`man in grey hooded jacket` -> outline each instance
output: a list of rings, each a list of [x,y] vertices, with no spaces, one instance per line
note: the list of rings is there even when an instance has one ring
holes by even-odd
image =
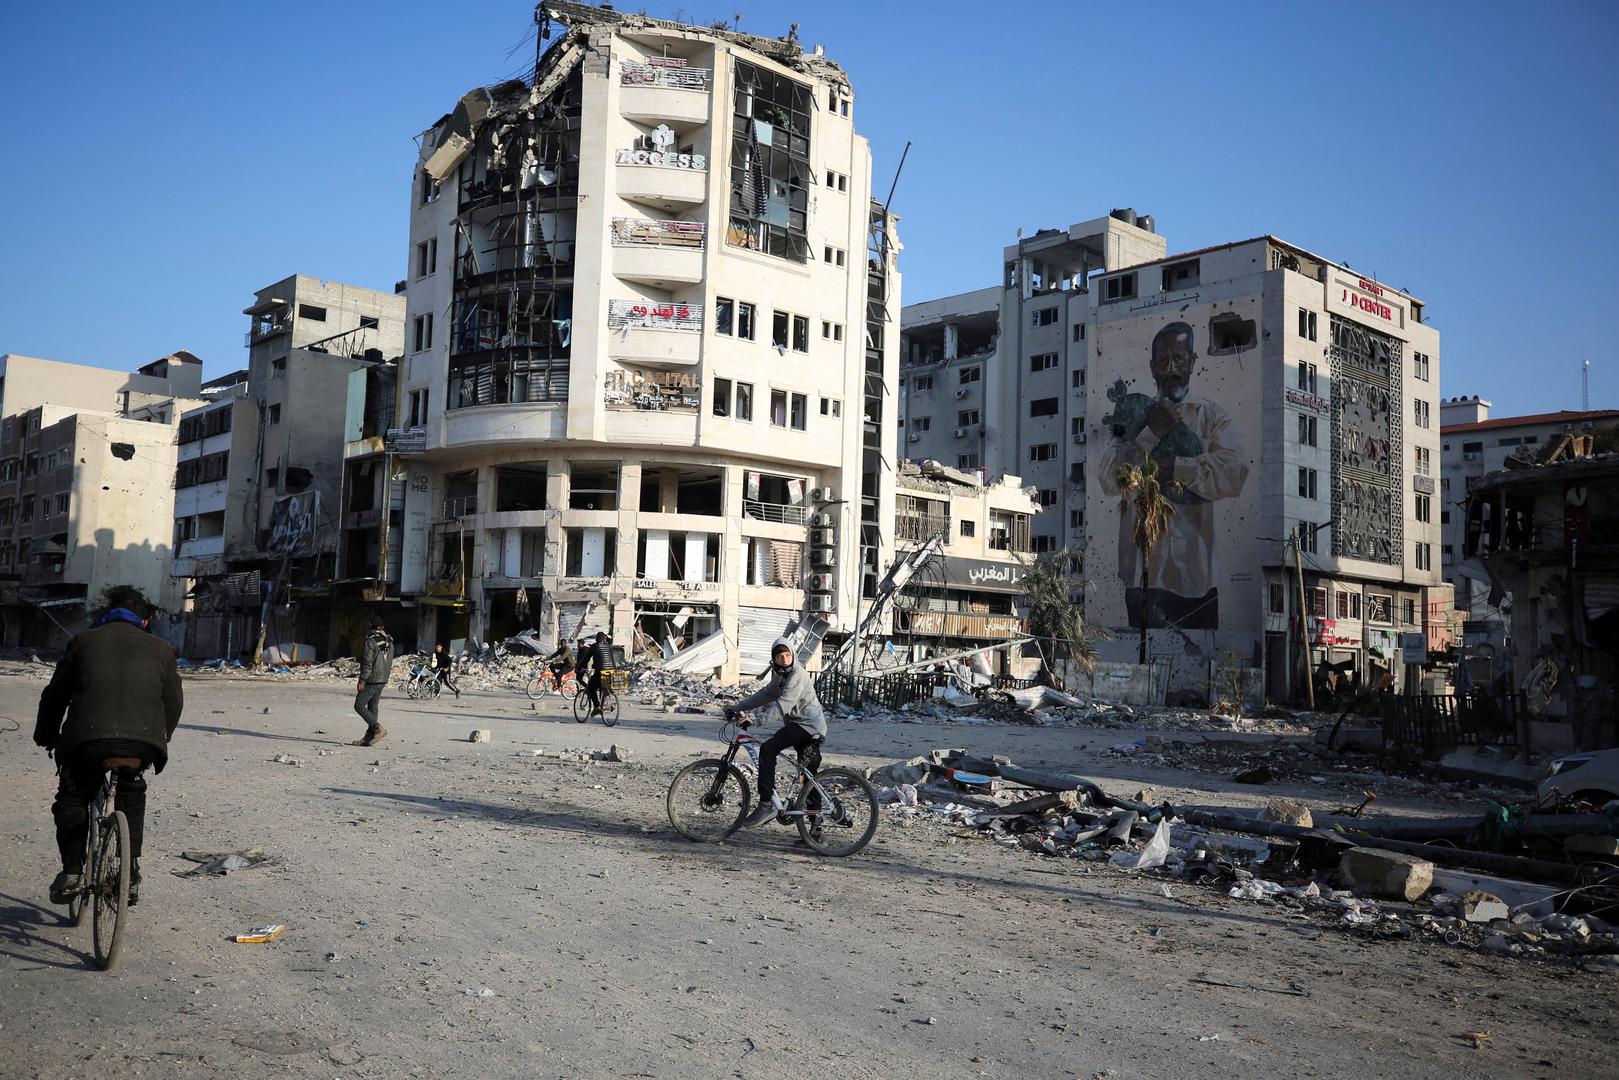
[[[773,644],[769,680],[764,687],[725,711],[728,719],[740,712],[760,710],[759,719],[779,719],[784,726],[760,746],[758,778],[759,805],[743,824],[752,827],[771,821],[778,812],[773,802],[777,759],[782,751],[792,748],[802,756],[809,750],[811,757],[819,757],[814,748],[827,734],[826,718],[816,695],[812,677],[798,664],[791,643],[783,637]],[[811,759],[808,763],[813,770],[817,762]]]

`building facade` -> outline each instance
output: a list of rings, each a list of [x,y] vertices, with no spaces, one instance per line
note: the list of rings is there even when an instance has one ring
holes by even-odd
[[[1029,667],[1020,648],[1002,648],[1028,632],[1021,582],[1028,566],[1032,521],[1039,508],[1031,490],[1013,475],[986,484],[973,474],[932,461],[901,463],[897,479],[896,541],[902,554],[940,536],[941,549],[896,597],[890,648],[877,667],[982,648],[988,672],[1022,677]]]
[[[135,585],[163,611],[178,611],[184,599],[168,575],[172,529],[170,486],[175,460],[175,417],[200,394],[200,361],[188,353],[175,353],[129,373],[12,355],[2,358],[4,407],[8,410],[0,426],[0,637],[5,644],[55,648],[87,626],[110,585]]]
[[[405,302],[399,295],[297,274],[259,290],[248,308],[248,368],[210,383],[206,401],[185,412],[180,421],[172,525],[176,555],[170,571],[191,596],[183,652],[204,658],[252,656],[263,628],[266,645],[298,644],[309,660],[350,652],[360,637],[335,617],[331,582],[336,575],[346,438],[363,400],[366,372],[397,360],[404,348]]]
[[[1456,609],[1477,626],[1476,634],[1502,630],[1510,620],[1500,605],[1492,603],[1490,579],[1481,560],[1465,556],[1465,507],[1472,486],[1482,477],[1505,468],[1509,458],[1518,463],[1533,460],[1564,434],[1588,432],[1601,427],[1619,426],[1619,410],[1567,411],[1509,417],[1490,417],[1492,403],[1475,395],[1445,399],[1441,404],[1441,551],[1444,576],[1454,585]]]
[[[817,48],[577,5],[547,2],[536,11],[543,26],[567,25],[540,58],[533,78],[473,91],[423,135],[412,191],[408,341],[400,373],[400,454],[380,468],[401,494],[397,597],[418,607],[422,639],[498,638],[531,625],[550,638],[606,631],[622,646],[725,635],[727,678],[764,668],[770,641],[809,614],[834,633],[848,626],[892,555],[894,384],[899,285],[895,221],[872,203],[870,147],[854,128],[854,97],[846,76]]]
[[[1106,661],[1137,659],[1145,628],[1148,652],[1169,689],[1205,690],[1215,667],[1261,669],[1271,698],[1303,698],[1307,675],[1325,663],[1367,679],[1388,672],[1413,689],[1431,653],[1447,647],[1450,602],[1439,564],[1438,334],[1423,323],[1421,301],[1270,236],[1169,256],[1151,218],[1116,210],[1108,218],[1025,237],[1005,252],[1000,308],[992,315],[987,290],[907,308],[904,454],[1016,474],[1033,487],[1042,509],[1031,527],[1034,554],[1075,547],[1084,550],[1087,618],[1112,632],[1100,651]],[[1172,511],[1165,539],[1142,560],[1135,541],[1135,512],[1119,470],[1138,467],[1155,459]]]

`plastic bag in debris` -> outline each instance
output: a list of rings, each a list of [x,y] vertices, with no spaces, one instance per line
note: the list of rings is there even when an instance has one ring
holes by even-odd
[[[1258,878],[1249,878],[1233,886],[1228,891],[1228,896],[1241,899],[1257,900],[1269,898],[1286,892],[1285,888],[1276,882]]]
[[[1117,867],[1133,869],[1148,869],[1162,866],[1166,861],[1170,845],[1170,826],[1167,820],[1160,820],[1152,837],[1139,853],[1123,851],[1117,852],[1110,858],[1110,864]]]

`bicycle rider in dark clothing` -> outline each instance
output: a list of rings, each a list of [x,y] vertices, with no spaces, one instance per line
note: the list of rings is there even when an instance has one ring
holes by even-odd
[[[562,687],[564,678],[568,673],[575,670],[576,662],[574,650],[564,638],[555,651],[546,657],[544,661],[548,666],[558,688]]]
[[[611,662],[611,652],[608,635],[604,632],[598,632],[593,645],[583,651],[580,658],[580,671],[584,684],[583,688],[587,695],[593,711],[599,711],[601,707],[601,689],[605,670]]]
[[[436,644],[432,658],[433,668],[440,684],[449,689],[459,698],[460,692],[453,680],[453,668],[454,660],[442,642]]]

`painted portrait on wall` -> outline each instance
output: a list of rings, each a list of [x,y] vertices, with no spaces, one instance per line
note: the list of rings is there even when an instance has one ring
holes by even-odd
[[[1152,339],[1148,358],[1155,394],[1137,393],[1121,378],[1106,392],[1114,407],[1102,421],[1108,437],[1101,456],[1098,481],[1106,495],[1123,495],[1116,473],[1121,466],[1138,466],[1150,458],[1157,462],[1160,484],[1175,509],[1163,538],[1149,553],[1145,589],[1134,535],[1137,514],[1128,496],[1121,501],[1118,562],[1130,627],[1217,629],[1219,617],[1215,569],[1215,503],[1240,495],[1250,468],[1230,415],[1222,406],[1192,393],[1198,357],[1192,325],[1178,321],[1163,326]]]

